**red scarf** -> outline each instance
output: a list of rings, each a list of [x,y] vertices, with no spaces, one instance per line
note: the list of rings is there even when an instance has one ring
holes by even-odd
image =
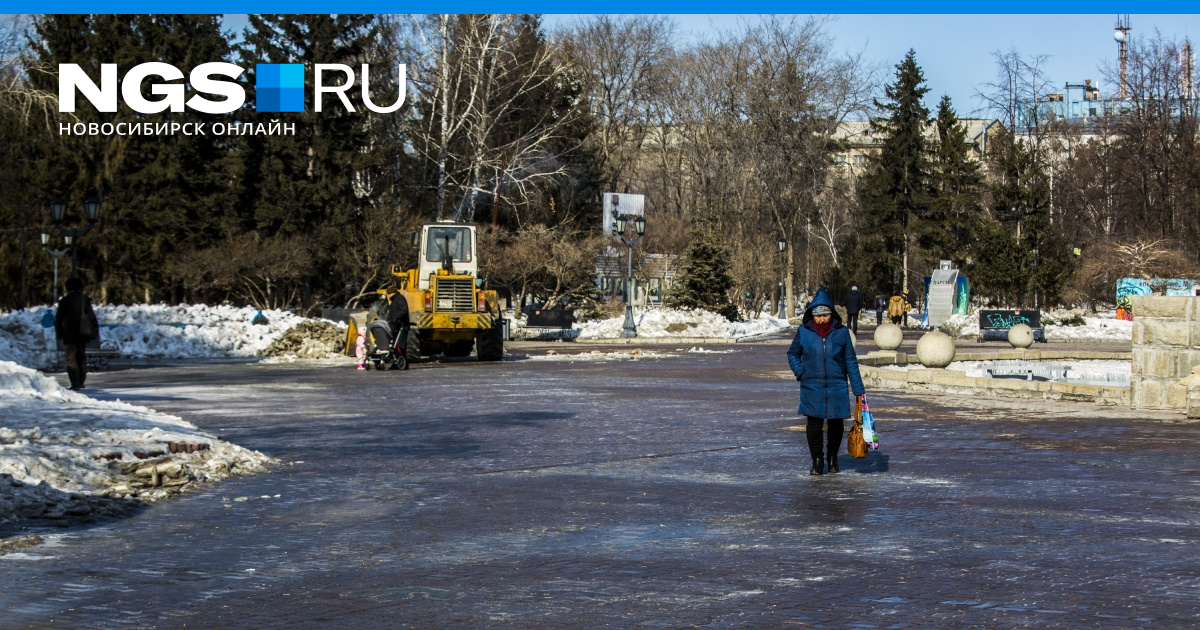
[[[816,331],[823,339],[827,337],[832,328],[833,322],[832,318],[824,324],[819,324],[814,319],[813,324]]]

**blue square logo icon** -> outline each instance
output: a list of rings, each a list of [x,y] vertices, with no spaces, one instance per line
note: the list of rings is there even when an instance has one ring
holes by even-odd
[[[260,112],[304,112],[304,64],[256,64],[256,109]]]

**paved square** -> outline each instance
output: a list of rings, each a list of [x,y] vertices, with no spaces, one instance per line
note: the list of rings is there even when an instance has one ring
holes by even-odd
[[[0,627],[308,627],[319,626],[456,628],[741,627],[1195,627],[1200,621],[1200,463],[1196,455],[1197,426],[1179,414],[1148,413],[1079,404],[870,393],[884,446],[861,462],[841,454],[842,474],[809,478],[803,434],[783,430],[796,424],[796,385],[786,370],[786,342],[729,345],[712,354],[688,353],[668,345],[645,349],[670,356],[619,361],[514,359],[499,363],[419,364],[406,373],[280,365],[223,365],[94,374],[95,393],[176,413],[232,442],[268,453],[285,463],[268,473],[230,481],[150,507],[127,519],[65,533],[26,553],[0,557]],[[564,353],[594,349],[559,343]]]

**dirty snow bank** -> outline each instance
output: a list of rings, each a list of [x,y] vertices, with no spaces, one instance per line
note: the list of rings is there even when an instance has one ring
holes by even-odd
[[[213,482],[235,475],[254,472],[274,461],[265,455],[220,440],[180,418],[120,402],[100,401],[62,387],[56,381],[9,361],[0,361],[0,523],[33,520],[82,519],[121,511],[113,502],[154,502],[194,485]]]
[[[270,310],[262,311],[266,323],[252,323],[259,311],[252,307],[189,305],[161,305],[96,306],[102,344],[114,344],[124,357],[190,358],[253,357],[264,353],[296,326],[307,323],[314,332],[327,327],[312,327],[314,322],[325,321],[305,318],[286,311]],[[51,367],[55,361],[54,308],[43,306],[0,315],[0,359],[39,369]],[[292,342],[274,351],[271,355],[287,354],[289,349],[301,350],[311,359],[314,348],[301,342]]]

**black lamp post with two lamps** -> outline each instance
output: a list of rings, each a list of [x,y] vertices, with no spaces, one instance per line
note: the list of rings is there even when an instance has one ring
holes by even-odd
[[[63,237],[70,250],[72,259],[72,270],[71,277],[78,277],[77,264],[77,250],[80,239],[90,232],[93,226],[98,220],[101,202],[97,197],[90,197],[84,202],[87,224],[82,228],[63,228],[62,224],[65,218],[67,202],[59,198],[51,201],[51,215],[55,228]],[[43,245],[48,246],[48,233],[43,232]]]
[[[50,241],[51,235],[49,231],[43,231],[41,234],[41,240],[44,250],[53,257],[54,261],[53,266],[53,302],[58,303],[58,293],[59,281],[58,283],[59,258],[72,250],[73,237],[69,236],[64,236],[65,248],[56,250],[50,248]]]
[[[622,338],[632,338],[637,336],[636,325],[634,321],[632,306],[633,293],[632,270],[632,248],[644,235],[646,227],[646,222],[643,216],[637,216],[630,221],[631,216],[622,214],[616,217],[616,228],[615,232],[628,247],[628,261],[626,285],[626,315],[621,334]],[[629,222],[633,223],[637,237],[631,239],[625,236],[626,228]]]

